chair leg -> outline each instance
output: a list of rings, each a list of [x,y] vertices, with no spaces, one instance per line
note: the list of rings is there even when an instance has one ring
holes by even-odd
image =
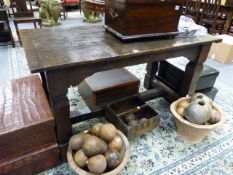
[[[34,22],[34,27],[36,30],[37,27],[36,22]]]
[[[20,36],[17,22],[14,22],[15,27],[18,38],[18,39],[20,43],[21,46],[22,44]]]
[[[63,13],[65,21],[66,19],[66,13],[64,7],[63,9]]]
[[[42,21],[40,19],[38,22],[40,28],[42,28]]]
[[[210,28],[209,33],[212,34],[216,34],[217,30],[216,31],[216,26],[214,25]]]

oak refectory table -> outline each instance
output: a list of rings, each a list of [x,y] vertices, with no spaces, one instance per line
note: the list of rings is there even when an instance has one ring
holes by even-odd
[[[157,70],[159,61],[170,58],[181,56],[187,57],[190,61],[186,67],[185,74],[181,87],[177,93],[173,92],[169,87],[162,83],[159,83],[163,88],[177,97],[194,93],[197,79],[200,74],[212,43],[221,41],[222,40],[214,36],[208,35],[196,37],[185,38],[159,39],[155,40],[124,43],[105,31],[102,26],[98,25],[89,27],[88,26],[68,28],[42,29],[38,30],[29,29],[21,30],[22,42],[25,51],[28,64],[31,73],[40,73],[41,75],[44,88],[47,93],[55,119],[56,127],[57,139],[60,149],[61,160],[66,162],[66,152],[69,139],[72,134],[72,130],[71,125],[76,122],[100,115],[104,111],[99,111],[80,116],[76,116],[69,111],[69,103],[66,96],[67,92],[67,87],[77,85],[87,77],[97,72],[145,63],[147,63],[147,73],[145,76],[144,86],[149,90],[144,95],[148,99],[154,97],[160,93],[154,90],[152,80]]]

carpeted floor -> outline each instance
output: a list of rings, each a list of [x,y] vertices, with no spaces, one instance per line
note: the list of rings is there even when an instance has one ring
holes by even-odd
[[[218,81],[215,86],[219,89],[215,102],[221,106],[226,111],[226,120],[223,126],[214,131],[199,144],[193,145],[189,145],[177,136],[173,118],[169,110],[169,105],[165,100],[161,99],[153,100],[148,103],[151,107],[160,113],[161,121],[159,126],[146,134],[131,142],[131,148],[132,154],[128,163],[124,170],[120,173],[123,175],[158,175],[162,174],[171,175],[188,174],[205,175],[209,174],[214,175],[228,175],[233,174],[233,106],[233,89]],[[11,77],[14,78],[30,75],[24,53],[23,48],[19,47],[13,48],[9,47],[9,56],[11,71]],[[71,101],[71,110],[78,110],[82,112],[86,112],[89,110],[79,95],[76,87],[68,89],[68,97]],[[75,174],[66,163],[62,165],[42,173],[39,175],[70,175]],[[131,71],[143,81],[145,69],[145,64],[134,66],[127,68]],[[74,128],[77,132],[90,126],[90,124],[95,121],[84,122],[76,125]],[[144,91],[143,86],[139,90]]]

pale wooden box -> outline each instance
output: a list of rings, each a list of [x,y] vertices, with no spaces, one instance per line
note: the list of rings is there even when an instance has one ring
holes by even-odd
[[[224,40],[220,43],[213,43],[210,50],[208,57],[209,57],[218,61],[225,64],[225,63],[229,63],[233,61],[233,37],[228,35],[220,35],[218,36]]]

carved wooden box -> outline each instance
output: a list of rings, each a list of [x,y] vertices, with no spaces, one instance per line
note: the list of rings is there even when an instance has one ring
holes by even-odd
[[[106,0],[105,19],[105,29],[118,37],[123,40],[127,40],[134,39],[151,37],[167,35],[174,35],[177,31],[178,23],[180,15],[181,4],[181,0],[162,0],[164,1],[158,0]]]
[[[78,86],[79,88],[79,92],[82,97],[88,106],[91,110],[95,110],[101,108],[107,104],[111,102],[125,97],[130,96],[137,94],[139,90],[140,80],[135,76],[127,70],[123,68],[119,68],[121,69],[115,69],[107,71],[95,73],[95,74],[87,78]]]
[[[133,97],[123,99],[117,102],[110,105],[107,105],[105,109],[105,116],[108,121],[112,123],[128,137],[126,138],[133,139],[155,128],[159,123],[160,119],[158,113],[151,108],[147,104],[140,100],[140,98],[136,96],[131,96]],[[132,125],[132,120],[127,119],[130,115],[134,117],[134,121],[138,121]]]

